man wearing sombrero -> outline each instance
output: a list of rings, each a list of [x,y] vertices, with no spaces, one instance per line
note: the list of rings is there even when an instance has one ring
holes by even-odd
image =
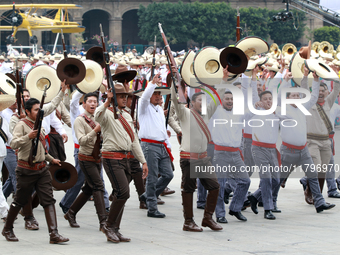
[[[95,119],[100,125],[103,136],[102,155],[104,168],[111,183],[113,190],[113,198],[107,220],[102,227],[102,231],[106,236],[108,241],[115,242],[129,242],[130,238],[124,237],[119,231],[121,221],[126,201],[130,197],[129,184],[131,180],[131,169],[129,163],[132,153],[142,165],[143,171],[143,179],[148,175],[148,167],[139,143],[134,134],[134,127],[131,116],[123,110],[125,108],[129,91],[123,84],[118,82],[114,86],[117,101],[118,109],[110,107],[113,96],[111,89],[107,91],[107,101],[96,110],[95,115]],[[115,120],[114,111],[117,111],[118,119]]]

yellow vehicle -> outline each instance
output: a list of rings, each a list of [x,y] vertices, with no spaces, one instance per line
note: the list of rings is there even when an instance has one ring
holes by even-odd
[[[9,43],[15,42],[15,36],[18,31],[23,30],[27,30],[30,37],[30,41],[32,44],[36,44],[37,40],[36,36],[32,36],[32,30],[48,31],[52,31],[54,33],[60,33],[62,29],[64,33],[77,33],[85,31],[85,27],[76,22],[69,21],[69,17],[68,12],[69,9],[78,9],[83,8],[79,5],[73,4],[17,4],[13,3],[13,5],[0,5],[0,10],[13,9],[13,11],[6,16],[3,15],[1,18],[11,24],[10,26],[0,26],[0,31],[5,30],[12,30],[12,34],[7,38]],[[57,9],[58,11],[53,19],[42,16],[37,15],[36,12],[40,9]]]

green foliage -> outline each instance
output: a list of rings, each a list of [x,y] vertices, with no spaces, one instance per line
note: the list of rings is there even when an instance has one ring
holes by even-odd
[[[190,40],[192,40],[202,45],[209,44],[223,44],[228,45],[230,40],[235,42],[236,36],[236,24],[237,10],[232,8],[225,2],[211,2],[207,3],[197,2],[184,4],[183,2],[174,3],[166,2],[154,2],[146,7],[141,5],[138,11],[139,20],[138,24],[140,29],[139,36],[144,40],[153,41],[155,35],[157,35],[157,41],[162,42],[157,23],[161,23],[165,33],[169,42],[176,43],[185,43]],[[296,29],[294,27],[293,20],[285,22],[272,21],[271,18],[279,12],[276,10],[269,10],[265,8],[250,8],[240,8],[241,21],[240,24],[243,29],[242,37],[249,36],[258,36],[266,40],[270,38],[279,44],[290,42],[294,43],[302,37],[305,29],[305,23],[306,17],[304,13],[300,11],[293,10]]]
[[[333,27],[325,26],[318,29],[316,29],[313,31],[314,37],[314,41],[320,41],[318,42],[327,41],[334,45],[338,45],[340,42],[340,28],[336,27]]]

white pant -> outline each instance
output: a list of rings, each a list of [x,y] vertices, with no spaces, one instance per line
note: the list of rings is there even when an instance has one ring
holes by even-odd
[[[6,200],[2,191],[2,183],[0,180],[0,217],[2,218],[7,217],[8,212],[9,208],[9,206]],[[4,157],[0,157],[0,172],[1,172],[4,159]]]

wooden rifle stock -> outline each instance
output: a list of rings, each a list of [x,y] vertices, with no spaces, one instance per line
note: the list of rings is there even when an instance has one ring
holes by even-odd
[[[22,90],[20,80],[21,80],[19,76],[19,72],[17,62],[19,60],[16,60],[16,82],[17,80],[16,85],[16,97],[18,112],[19,117],[21,114],[22,109],[21,100]]]
[[[137,97],[138,96],[134,95],[132,97],[131,109],[130,113],[132,118],[132,120],[134,120],[135,106],[136,108]],[[134,91],[136,91],[138,89],[139,79],[136,79],[136,82],[134,87]]]
[[[63,52],[64,58],[67,58],[67,54],[66,47],[64,39],[63,31],[61,28],[61,38],[63,46]]]
[[[98,132],[97,135],[97,139],[94,145],[94,147],[91,155],[92,155],[95,160],[99,160],[100,158],[101,141],[101,132]]]
[[[44,110],[42,109],[44,104],[44,102],[46,95],[47,86],[45,84],[45,87],[41,102],[40,103],[40,108],[34,125],[33,130],[38,130],[37,136],[36,137],[32,139],[32,144],[29,156],[28,162],[30,166],[34,166],[33,165],[35,162],[35,158],[37,153],[39,141],[39,137],[40,137],[42,123],[44,115]]]
[[[153,79],[156,66],[156,60],[155,56],[156,52],[156,37],[155,35],[154,43],[153,56],[152,63],[151,74],[149,80],[150,82]]]
[[[119,114],[117,100],[116,94],[113,81],[112,78],[109,65],[109,55],[107,51],[106,50],[104,34],[102,29],[102,25],[100,23],[101,39],[103,51],[103,58],[105,62],[105,70],[108,88],[108,89],[112,89],[113,95],[113,106],[114,112],[113,110],[114,116],[114,118],[117,119],[119,118]]]
[[[159,29],[163,39],[166,51],[168,55],[170,63],[170,70],[172,70],[174,68],[178,69],[175,61],[173,56],[169,45],[166,37],[163,31],[162,27],[160,23],[158,23]],[[179,103],[186,103],[186,100],[184,95],[185,93],[183,88],[181,85],[181,78],[178,71],[174,74],[177,76],[173,77],[175,76],[172,77],[175,78],[174,82],[178,88],[179,100],[178,98]]]

